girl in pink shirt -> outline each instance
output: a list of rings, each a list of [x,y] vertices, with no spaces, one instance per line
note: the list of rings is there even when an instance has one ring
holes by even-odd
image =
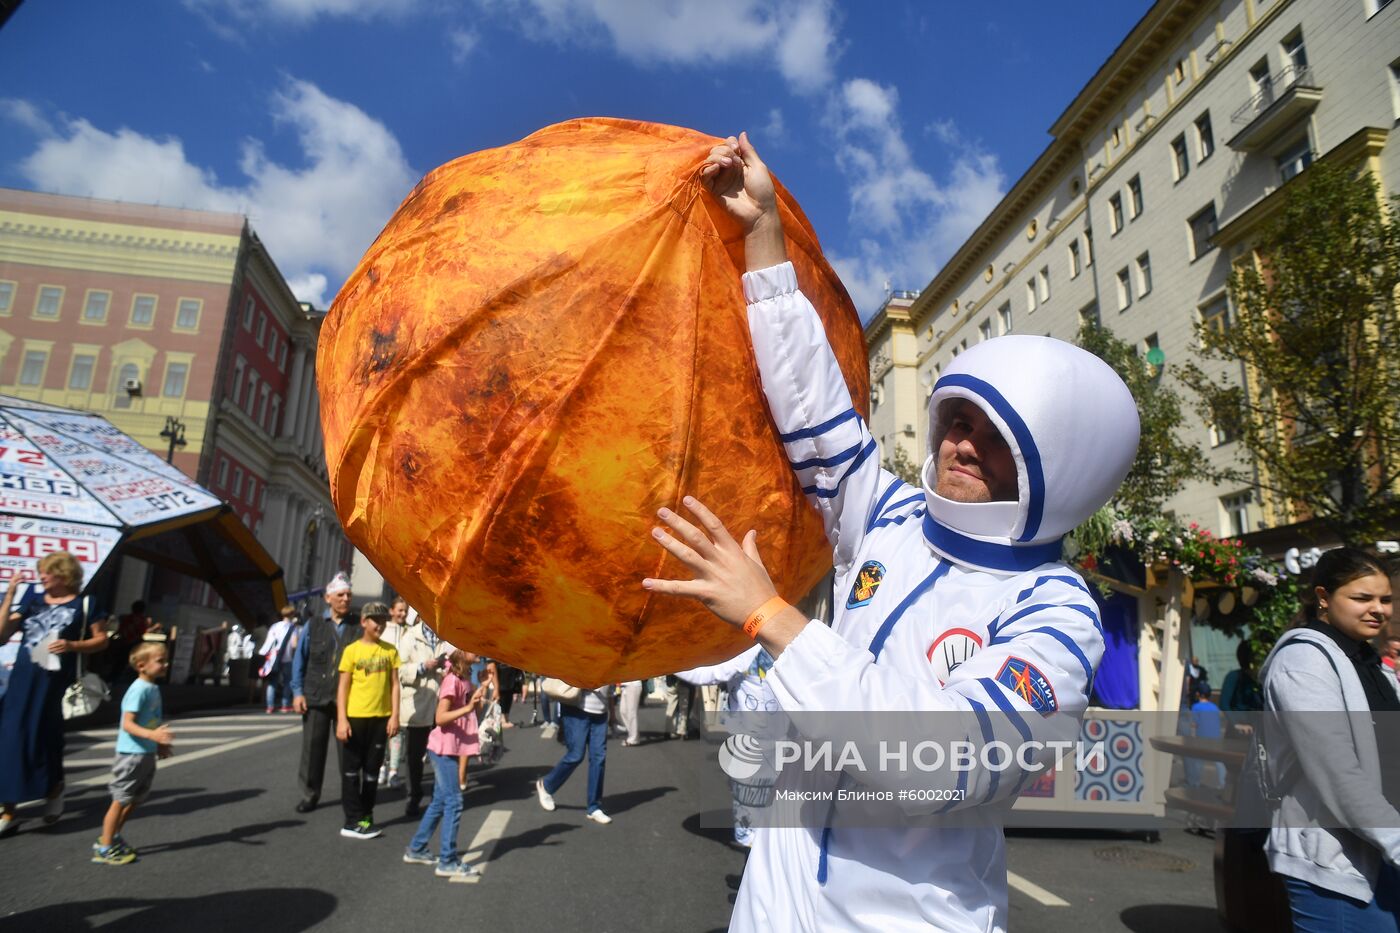
[[[433,797],[403,858],[408,864],[436,864],[436,875],[455,881],[466,881],[478,874],[472,866],[461,861],[456,850],[456,837],[462,809],[462,794],[457,782],[459,756],[475,754],[479,748],[476,711],[480,707],[485,687],[471,688],[469,676],[470,665],[476,660],[474,655],[458,650],[449,655],[450,672],[441,683],[435,717],[436,726],[428,737],[427,752],[434,774]],[[429,850],[430,839],[440,823],[439,856],[435,860]]]

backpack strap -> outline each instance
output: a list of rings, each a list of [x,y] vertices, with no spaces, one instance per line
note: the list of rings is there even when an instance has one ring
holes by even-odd
[[[1277,784],[1272,780],[1267,739],[1264,734],[1266,722],[1271,711],[1265,709],[1265,715],[1261,716],[1251,749],[1251,757],[1256,767],[1260,793],[1269,804],[1277,805],[1296,780],[1298,775],[1296,766],[1285,779],[1281,779]],[[1305,637],[1295,637],[1279,647],[1279,651],[1294,644],[1306,644],[1321,653],[1337,676],[1343,708],[1349,712],[1347,705],[1340,672],[1329,651],[1318,641]],[[1267,670],[1261,670],[1259,679],[1262,686],[1267,677]]]

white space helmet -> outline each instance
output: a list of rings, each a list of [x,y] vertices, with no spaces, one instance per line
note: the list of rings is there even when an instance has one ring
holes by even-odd
[[[1049,337],[1010,335],[977,344],[955,358],[942,373],[929,400],[930,453],[922,472],[928,511],[923,527],[930,547],[944,557],[967,566],[1003,573],[1022,572],[1060,559],[1061,538],[1113,497],[1136,457],[1140,428],[1137,407],[1126,385],[1105,362],[1077,346]],[[1017,468],[1018,500],[1013,502],[960,503],[934,493],[935,454],[947,427],[940,418],[941,402],[965,398],[978,406],[1006,439]]]

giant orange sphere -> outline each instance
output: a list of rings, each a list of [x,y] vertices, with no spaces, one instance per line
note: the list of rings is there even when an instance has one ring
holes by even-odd
[[[716,139],[683,128],[610,119],[582,119],[551,126],[509,146],[466,155],[431,172],[411,192],[341,289],[322,328],[317,371],[332,499],[349,538],[441,635],[457,645],[583,686],[655,675],[727,658],[745,648],[746,638],[692,601],[647,594],[642,578],[690,576],[649,537],[657,509],[692,494],[715,509],[737,535],[757,528],[764,560],[781,594],[794,601],[819,581],[831,563],[819,516],[801,494],[767,410],[752,354],[741,286],[742,232],[698,182],[698,169]],[[862,332],[856,312],[796,202],[779,186],[780,209],[799,283],[820,314],[858,408],[866,411],[868,389]]]

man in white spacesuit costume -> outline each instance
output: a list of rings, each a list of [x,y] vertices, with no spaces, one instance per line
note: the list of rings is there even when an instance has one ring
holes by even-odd
[[[1061,560],[1061,538],[1110,499],[1126,475],[1136,454],[1140,426],[1131,393],[1107,365],[1081,349],[1050,338],[1012,335],[977,344],[945,366],[930,399],[930,450],[920,491],[880,468],[876,443],[856,410],[816,313],[800,291],[786,253],[771,178],[746,137],[731,138],[713,150],[700,174],[707,187],[746,231],[745,291],[752,341],[766,398],[790,461],[834,548],[835,612],[829,628],[781,602],[763,567],[754,531],[738,543],[704,505],[687,496],[684,502],[699,526],[664,508],[653,537],[695,575],[693,580],[645,580],[648,591],[696,598],[728,623],[742,626],[776,660],[766,679],[785,711],[945,712],[975,718],[991,739],[992,717],[1030,738],[1050,714],[1081,715],[1105,644],[1097,610],[1084,581]],[[990,817],[951,828],[915,822],[893,828],[808,825],[760,828],[735,906],[730,929],[742,931],[924,930],[973,931],[1006,930],[1007,904],[1004,840],[999,816],[1031,774],[1012,768],[964,772],[964,799],[947,805]],[[779,786],[835,788],[841,775],[783,770]]]

